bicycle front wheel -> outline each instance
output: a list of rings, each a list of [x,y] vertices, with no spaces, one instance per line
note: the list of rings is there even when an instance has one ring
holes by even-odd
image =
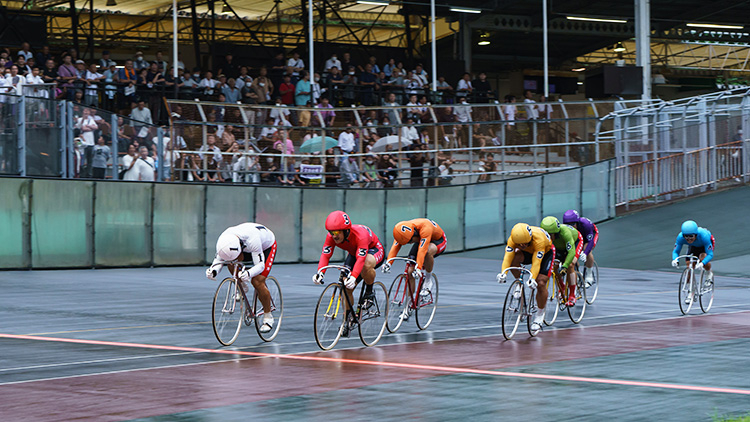
[[[314,333],[316,342],[321,349],[325,350],[329,350],[335,346],[340,338],[343,325],[346,320],[346,305],[341,286],[338,282],[334,282],[325,287],[318,300],[315,311],[314,318]]]
[[[686,268],[682,273],[680,281],[678,294],[680,309],[683,315],[689,313],[694,301],[694,295],[692,279],[692,272],[690,268]]]
[[[530,336],[534,337],[538,334],[540,330],[533,330],[533,322],[535,315],[538,310],[536,302],[536,289],[527,287],[524,295],[526,302],[526,306],[527,314],[526,316],[527,330]]]
[[[386,328],[389,303],[388,296],[385,286],[380,282],[374,282],[372,286],[372,294],[363,296],[359,311],[359,335],[362,343],[368,346],[373,346],[380,340]],[[365,284],[363,283],[362,289],[365,289]]]
[[[548,296],[545,309],[544,324],[550,326],[555,322],[558,315],[559,310],[558,301],[557,294],[558,296],[558,290],[557,281],[554,275],[547,280],[547,286]]]
[[[431,323],[434,318],[437,309],[438,293],[438,280],[437,278],[433,273],[431,282],[431,286],[423,286],[419,294],[417,308],[415,312],[416,322],[417,325],[420,330],[426,329]]]
[[[517,280],[510,285],[505,298],[502,314],[502,328],[503,336],[508,340],[510,340],[516,332],[520,323],[522,314],[524,310],[523,293],[523,286],[522,282]]]
[[[708,283],[705,277],[705,270],[701,275],[701,281],[700,283],[701,289],[699,297],[700,305],[703,312],[705,313],[709,311],[712,305],[714,297],[714,282]]]
[[[243,295],[238,290],[238,283],[231,277],[223,280],[218,286],[214,296],[212,308],[212,322],[215,335],[218,341],[223,345],[228,346],[234,343],[238,336],[241,328],[245,311],[245,306]]]
[[[585,313],[587,305],[586,294],[586,286],[579,271],[576,271],[577,284],[576,289],[576,304],[573,306],[568,306],[567,309],[570,318],[573,323],[577,324],[581,322]]]
[[[405,314],[411,305],[411,296],[408,291],[408,276],[405,274],[399,274],[394,280],[390,287],[388,295],[389,303],[389,307],[387,319],[387,330],[391,333],[395,333],[400,327],[406,318],[408,318],[408,314]]]
[[[588,304],[593,304],[596,299],[598,294],[599,284],[599,272],[598,265],[595,261],[592,268],[584,268],[584,275],[587,275],[588,272],[591,272],[593,278],[592,278],[591,282],[586,284],[586,293],[587,295],[586,300]]]
[[[271,312],[274,317],[274,322],[270,331],[264,332],[262,331],[264,315],[264,309],[256,289],[254,296],[253,306],[254,312],[254,319],[256,330],[261,339],[267,342],[272,341],[277,335],[281,325],[283,314],[283,300],[280,285],[274,277],[267,277],[265,281],[266,286],[270,294],[271,306]]]

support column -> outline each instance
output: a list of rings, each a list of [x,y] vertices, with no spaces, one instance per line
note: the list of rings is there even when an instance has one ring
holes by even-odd
[[[201,67],[200,46],[199,36],[200,32],[200,27],[197,18],[196,4],[196,0],[190,0],[191,13],[192,19],[192,31],[193,41],[195,60],[196,66]]]
[[[646,101],[650,100],[652,96],[651,89],[651,69],[650,46],[650,0],[635,0],[636,48],[636,66],[642,66],[643,74],[643,88],[642,99]]]
[[[73,46],[79,54],[80,52],[80,48],[78,36],[78,16],[76,10],[75,4],[75,0],[70,0],[69,5],[69,11],[71,19],[71,23],[73,35]]]

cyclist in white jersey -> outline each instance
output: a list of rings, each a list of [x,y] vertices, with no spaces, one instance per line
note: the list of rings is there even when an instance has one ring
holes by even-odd
[[[264,309],[263,323],[260,332],[268,332],[272,330],[274,322],[274,318],[271,312],[270,294],[266,286],[265,281],[271,270],[276,253],[276,242],[274,233],[269,229],[261,224],[248,222],[228,228],[219,236],[216,246],[216,256],[212,264],[206,271],[206,277],[214,281],[222,268],[224,263],[235,262],[252,261],[253,267],[246,267],[238,274],[244,288],[247,292],[246,284],[249,280],[257,292]],[[234,275],[235,263],[227,264],[230,272]]]

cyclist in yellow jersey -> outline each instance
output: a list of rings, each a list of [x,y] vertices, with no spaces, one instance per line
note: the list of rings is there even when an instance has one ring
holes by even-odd
[[[517,267],[521,265],[531,265],[531,282],[536,282],[537,286],[536,299],[538,308],[531,328],[538,331],[542,328],[544,316],[544,309],[548,298],[547,283],[552,271],[555,253],[555,248],[548,233],[539,227],[531,226],[525,223],[518,223],[513,228],[508,240],[501,271],[497,276],[497,281],[503,284],[506,280],[504,270],[510,267]],[[519,271],[511,270],[514,276],[519,277]]]

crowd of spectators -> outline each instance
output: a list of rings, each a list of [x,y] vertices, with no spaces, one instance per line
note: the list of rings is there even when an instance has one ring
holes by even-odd
[[[429,183],[451,183],[451,154],[434,155],[422,152],[437,139],[442,146],[461,148],[468,146],[469,130],[476,146],[485,147],[498,144],[497,129],[474,124],[475,120],[486,120],[489,108],[473,110],[471,104],[494,102],[497,97],[483,72],[474,77],[466,72],[453,86],[440,76],[435,87],[431,86],[431,77],[420,62],[409,68],[393,58],[381,67],[374,56],[363,62],[356,62],[348,52],[330,55],[322,68],[312,72],[296,50],[289,56],[281,50],[264,66],[254,68],[235,60],[232,54],[225,55],[213,69],[186,69],[180,59],[176,65],[179,75],[174,79],[173,66],[160,51],[147,59],[141,51],[119,64],[110,58],[110,51],[102,51],[100,58],[85,62],[74,48],[54,55],[46,45],[34,52],[27,42],[14,54],[8,49],[0,49],[0,92],[19,93],[35,85],[48,84],[37,95],[76,102],[75,114],[77,174],[81,177],[104,177],[102,162],[111,161],[109,124],[97,114],[97,108],[130,117],[118,124],[119,152],[127,151],[120,161],[123,166],[120,177],[127,180],[152,180],[158,166],[164,166],[175,179],[198,181],[335,185],[342,186],[389,187],[399,178],[411,179],[413,187]],[[169,121],[163,99],[170,98],[250,105],[277,105],[275,109],[261,109],[247,115],[250,125],[259,125],[248,133],[228,124],[236,107],[213,107],[208,118],[212,124],[208,133],[196,140],[179,130],[175,130],[177,143],[164,138],[164,156],[159,159],[154,127]],[[323,134],[315,128],[324,128],[338,139],[338,147],[332,153],[343,156],[334,159],[317,157],[285,158],[307,139]],[[368,153],[380,138],[396,134],[407,141],[403,156],[390,155],[347,157],[350,153]],[[384,106],[392,108],[360,111],[361,128],[353,118],[338,119],[333,107]],[[494,118],[508,120],[504,127],[513,129],[518,111],[514,96],[506,96],[501,115]],[[551,113],[542,105],[536,105],[531,91],[524,93],[524,109],[529,120]],[[428,110],[429,104],[445,104],[434,117]],[[440,122],[436,134],[425,126]],[[181,118],[181,111],[172,111],[172,117]],[[252,154],[248,153],[247,143],[252,143]],[[255,156],[258,152],[277,156]],[[186,147],[197,153],[184,153]]]

